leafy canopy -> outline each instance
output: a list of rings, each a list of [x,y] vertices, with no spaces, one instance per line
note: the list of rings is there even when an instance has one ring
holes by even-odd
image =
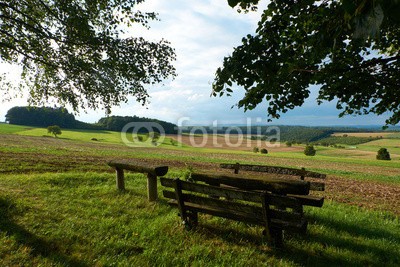
[[[54,135],[56,137],[58,136],[56,135],[61,135],[62,133],[61,128],[57,125],[51,125],[53,126],[48,126],[47,128],[47,132]]]
[[[29,91],[29,103],[37,105],[53,100],[63,105],[70,104],[76,112],[80,108],[104,108],[108,114],[112,106],[128,100],[128,96],[133,96],[142,104],[146,103],[149,96],[144,86],[160,82],[164,79],[175,76],[175,70],[171,63],[175,58],[175,53],[167,41],[151,42],[139,37],[128,36],[128,27],[138,24],[148,28],[149,21],[157,19],[155,13],[145,13],[138,11],[135,6],[144,0],[0,0],[0,61],[22,66],[22,80],[19,84],[19,89]],[[11,90],[3,85],[3,89],[6,93]]]
[[[224,59],[222,67],[217,70],[213,86],[213,94],[221,96],[225,93],[229,95],[233,92],[232,87],[236,85],[245,88],[245,96],[236,104],[246,110],[254,108],[263,101],[267,101],[269,118],[279,118],[280,114],[303,104],[310,95],[310,85],[319,85],[319,94],[317,100],[319,104],[325,101],[336,101],[336,107],[341,111],[339,116],[354,114],[358,115],[372,113],[387,116],[386,124],[397,124],[400,120],[400,26],[400,0],[342,0],[338,1],[326,0],[320,1],[272,0],[263,13],[255,35],[248,35],[242,39],[242,45],[235,48],[232,54]],[[247,9],[254,9],[259,0],[228,0],[229,5]]]
[[[385,148],[380,148],[377,153],[376,158],[378,160],[391,160],[390,154],[388,150]]]
[[[304,150],[304,154],[307,156],[314,156],[316,155],[316,151],[313,145],[306,145],[305,149]]]

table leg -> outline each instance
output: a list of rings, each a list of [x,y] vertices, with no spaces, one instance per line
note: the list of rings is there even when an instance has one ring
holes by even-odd
[[[117,189],[121,190],[125,190],[124,175],[124,170],[122,169],[116,168],[116,183]]]
[[[156,201],[158,197],[157,186],[157,176],[151,174],[147,174],[147,181],[148,199],[150,201]]]

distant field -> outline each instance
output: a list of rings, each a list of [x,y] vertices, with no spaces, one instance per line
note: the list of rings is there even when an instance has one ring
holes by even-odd
[[[57,137],[59,139],[80,141],[87,142],[111,143],[114,144],[123,144],[124,142],[131,146],[152,146],[151,142],[139,142],[137,139],[137,135],[129,134],[130,133],[123,134],[119,132],[112,131],[94,130],[80,130],[62,129],[62,134]],[[40,128],[24,126],[4,124],[0,124],[0,134],[16,134],[25,136],[29,136],[46,137],[53,138],[53,136],[47,132],[47,128]],[[162,140],[164,145],[172,145],[169,137],[159,141],[161,142]]]
[[[59,139],[48,135],[46,129],[0,124],[0,244],[0,266],[285,266],[400,266],[400,140],[384,138],[346,149],[317,146],[317,155],[313,157],[304,156],[304,145],[267,147],[265,142],[242,140],[237,136],[167,136],[161,146],[130,147],[122,142],[121,133],[104,131],[82,131],[64,130]],[[272,249],[263,242],[262,228],[210,216],[200,215],[199,226],[195,231],[186,231],[177,214],[177,210],[171,208],[163,197],[159,186],[159,201],[151,203],[146,200],[146,180],[143,174],[126,173],[126,191],[120,192],[115,189],[115,171],[106,164],[112,159],[127,159],[141,163],[169,165],[168,176],[172,178],[183,177],[188,170],[213,174],[232,175],[232,171],[219,168],[220,163],[258,164],[302,168],[327,174],[325,191],[317,193],[326,197],[323,208],[306,208],[305,213],[309,222],[307,235],[295,235],[285,236],[285,248],[281,250]],[[382,146],[387,147],[392,157],[392,161],[379,161],[375,159],[376,151]],[[268,155],[251,152],[254,146],[268,148]],[[259,173],[246,175],[241,173],[243,177],[264,178],[272,175]],[[171,139],[183,142],[181,146]]]
[[[33,127],[26,126],[12,125],[4,123],[0,123],[0,134],[8,134],[15,133],[28,130],[31,129],[33,129]]]
[[[364,137],[381,137],[381,136],[385,138],[390,137],[399,136],[400,138],[400,133],[396,132],[362,132],[350,133],[338,132],[340,133],[335,133],[331,135],[334,136],[341,136],[348,135],[346,136]]]
[[[216,135],[207,134],[205,135],[184,135],[180,136],[172,135],[166,135],[170,138],[173,138],[189,147],[195,147],[207,149],[228,150],[240,151],[247,152],[252,152],[254,147],[258,147],[259,149],[264,148],[271,152],[302,152],[304,148],[293,146],[288,148],[284,143],[276,142],[271,142],[260,140],[251,140],[245,136],[231,135],[224,135],[220,134]]]

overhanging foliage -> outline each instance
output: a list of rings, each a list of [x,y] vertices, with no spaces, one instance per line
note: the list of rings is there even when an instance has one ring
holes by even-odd
[[[400,120],[400,53],[400,2],[396,0],[386,1],[373,0],[311,1],[292,1],[274,0],[263,13],[256,34],[244,37],[241,45],[235,48],[231,56],[225,58],[222,67],[217,70],[213,87],[213,95],[231,94],[235,85],[243,87],[246,91],[243,99],[238,102],[238,106],[250,111],[263,101],[268,101],[268,113],[271,118],[279,118],[280,114],[303,104],[310,95],[310,85],[319,85],[318,103],[325,101],[336,101],[341,116],[349,114],[364,114],[373,113],[387,116],[386,124],[397,124]],[[258,0],[239,1],[229,0],[230,5],[245,8],[251,8],[259,2]]]
[[[167,78],[175,76],[175,70],[171,63],[175,58],[175,53],[167,41],[151,42],[139,37],[132,37],[127,28],[137,24],[147,27],[149,21],[157,19],[155,13],[144,13],[137,10],[137,4],[144,0],[90,0],[81,1],[59,0],[0,0],[0,61],[22,66],[20,89],[29,92],[30,104],[43,104],[52,99],[63,105],[70,104],[75,111],[81,108],[104,108],[108,114],[112,106],[127,101],[130,95],[143,104],[147,102],[148,95],[145,85],[158,83]],[[9,93],[10,89],[3,84],[3,90]]]

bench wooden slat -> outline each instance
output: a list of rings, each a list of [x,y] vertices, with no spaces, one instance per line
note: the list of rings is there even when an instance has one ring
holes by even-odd
[[[232,183],[228,186],[216,186],[183,181],[179,179],[161,178],[161,184],[169,190],[163,190],[164,197],[170,199],[168,203],[173,206],[178,207],[183,224],[189,229],[198,224],[198,213],[203,213],[247,223],[263,226],[266,237],[269,243],[281,247],[283,240],[282,230],[288,230],[294,232],[305,232],[307,227],[307,222],[304,216],[301,200],[296,196],[279,195],[266,191],[246,191],[242,189],[232,188]],[[211,183],[219,185],[221,180],[215,180],[214,177],[210,177]],[[289,209],[284,203],[288,203],[290,207]],[[307,196],[300,195],[302,198]]]
[[[108,165],[117,169],[122,169],[140,173],[146,173],[151,174],[157,176],[164,176],[168,171],[168,166],[163,166],[147,165],[143,163],[138,164],[134,162],[132,162],[128,160],[116,160],[108,162]]]
[[[310,190],[317,191],[325,191],[325,183],[321,182],[310,182]]]
[[[185,206],[192,211],[199,212],[225,218],[256,225],[265,226],[265,224],[262,218],[256,218],[253,216],[249,217],[248,214],[244,213],[236,212],[234,213],[230,211],[222,210],[221,209],[208,207],[197,204],[191,203],[185,203]],[[293,232],[302,232],[302,233],[306,230],[307,226],[307,221],[304,219],[302,219],[298,222],[289,222],[278,219],[271,218],[271,227],[278,228],[285,230],[289,230]],[[168,202],[171,206],[177,206],[177,200],[172,200]]]
[[[198,184],[190,182],[181,181],[182,190],[186,190],[204,194],[211,195],[218,197],[223,197],[229,199],[235,199],[253,202],[261,203],[263,198],[263,193],[259,192],[245,191],[239,189],[233,188],[229,188],[229,190],[221,190],[221,187],[211,186],[203,184]],[[294,209],[299,209],[299,205],[303,204],[296,199],[291,197],[277,195],[273,194],[269,194],[269,205],[278,205],[289,208]],[[161,183],[163,186],[173,188],[174,184],[173,180],[168,178],[160,178]]]
[[[206,206],[214,208],[226,210],[226,211],[235,213],[238,212],[242,214],[247,214],[248,217],[253,217],[257,220],[263,221],[263,210],[262,206],[249,205],[242,203],[210,198],[189,194],[182,194],[182,198],[184,202],[185,207],[188,203],[197,204],[201,206]],[[269,208],[268,212],[268,216],[271,218],[295,222],[300,220],[304,216],[300,213],[292,212],[286,212],[285,210],[281,210],[273,209]],[[163,193],[164,197],[176,200],[175,192],[164,190]]]
[[[238,202],[228,201],[220,199],[205,197],[198,195],[186,194],[182,194],[185,204],[189,202],[201,205],[211,206],[214,207],[218,207],[222,209],[231,210],[235,210],[252,215],[256,216],[257,218],[261,218],[262,213],[261,208],[253,205],[247,205],[243,203]],[[164,190],[163,192],[163,196],[170,199],[176,199],[175,192]]]
[[[248,171],[262,172],[279,174],[288,175],[294,175],[308,177],[324,179],[325,179],[327,175],[319,173],[300,169],[283,167],[275,166],[260,165],[238,164],[233,164],[223,163],[219,165],[221,168],[230,169],[236,169]]]
[[[309,196],[299,195],[291,195],[291,194],[287,196],[289,196],[293,197],[299,200],[302,205],[317,207],[322,207],[324,202],[324,197],[313,196],[307,195]]]
[[[238,199],[246,201],[255,202],[261,202],[263,195],[262,193],[245,191],[234,189],[222,191],[221,192],[220,187],[210,186],[202,184],[198,184],[190,182],[182,181],[181,180],[182,190],[187,190],[191,191],[210,195],[214,195],[218,197],[223,197],[233,199]],[[173,188],[174,184],[173,180],[169,178],[160,178],[161,185]]]
[[[305,195],[309,194],[310,187],[310,183],[305,181],[299,180],[291,180],[272,178],[268,178],[261,180],[228,176],[213,175],[209,175],[196,173],[192,173],[191,178],[196,181],[200,181],[212,184],[218,183],[227,185],[235,187],[246,190],[255,190],[268,191],[276,193],[285,194],[290,194]]]

